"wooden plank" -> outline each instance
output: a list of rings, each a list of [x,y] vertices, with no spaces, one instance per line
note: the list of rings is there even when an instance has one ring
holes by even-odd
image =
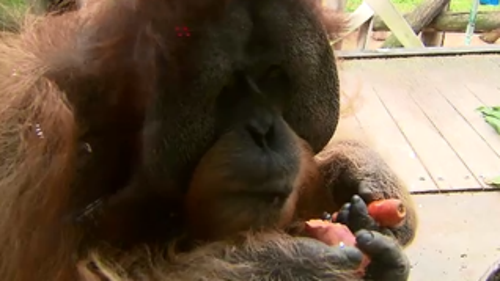
[[[372,32],[373,21],[373,17],[372,17],[360,27],[357,39],[357,50],[364,50],[367,48],[368,44],[368,40],[371,36]]]
[[[486,123],[479,113],[474,110],[481,105],[488,105],[483,102],[471,91],[462,83],[436,83],[435,85],[440,93],[470,125],[474,130],[489,146],[495,152],[497,156],[500,156],[500,136],[495,132],[493,128]],[[458,60],[447,60],[447,70],[441,73],[441,79],[452,81],[464,81],[465,84],[474,81],[485,86],[481,94],[491,98],[496,104],[500,104],[500,92],[498,89],[500,81],[491,79],[486,83],[483,71],[476,71],[480,69],[485,70],[491,69],[491,67],[486,68],[473,66],[481,57],[465,57]],[[434,78],[431,75],[430,79]]]
[[[344,50],[336,52],[336,55],[340,58],[347,60],[360,59],[369,59],[392,58],[423,56],[446,56],[469,55],[475,55],[480,54],[484,55],[489,54],[500,54],[500,45],[487,45],[485,46],[463,47],[430,47],[422,49],[397,48],[393,49],[382,49],[358,51],[357,50],[353,51]]]
[[[411,145],[437,185],[438,189],[459,189],[476,188],[480,186],[470,172],[438,132],[431,122],[409,96],[410,85],[408,83],[408,76],[412,75],[414,60],[394,59],[390,60],[374,60],[369,63],[361,61],[353,62],[353,66],[363,71],[366,83],[371,84],[381,101],[393,117],[401,131],[409,141]]]
[[[331,41],[331,45],[335,46],[338,42],[342,41],[344,37],[355,31],[355,30],[359,28],[366,22],[371,19],[374,15],[374,11],[364,2],[361,3],[361,4],[353,13],[349,14],[349,16],[347,20],[347,25],[344,30],[345,30],[342,37],[338,38],[335,40]]]
[[[421,195],[413,196],[419,216],[420,222],[415,240],[405,251],[409,258],[412,267],[409,281],[486,281],[480,278],[491,264],[499,258],[500,241],[497,236],[500,231],[500,224],[496,223],[497,216],[500,212],[500,192],[487,192],[482,193],[466,193],[443,195]]]
[[[465,81],[465,87],[470,91],[485,105],[500,105],[500,83],[499,79],[500,67],[500,56],[489,56],[482,59],[478,56],[471,67],[471,76],[475,79],[469,79]]]
[[[433,31],[437,31],[453,33],[459,33],[463,34],[466,30],[469,21],[470,13],[466,11],[456,12],[457,11],[451,12],[446,11],[437,16],[434,20],[422,29],[423,32]],[[494,30],[500,27],[500,9],[479,11],[476,20],[475,33],[486,33]],[[383,22],[380,18],[376,17],[375,16],[373,30],[375,32],[380,32],[389,31],[388,27]],[[409,13],[403,15],[406,19]]]
[[[368,5],[364,2],[362,2],[360,6],[352,13],[349,15],[348,19],[348,23],[346,27],[347,32],[345,33],[350,33],[357,29],[364,23],[374,16],[374,12],[369,5]]]
[[[415,152],[399,129],[392,117],[388,112],[372,88],[370,84],[364,84],[362,90],[362,105],[357,113],[357,117],[363,129],[369,137],[370,141],[374,147],[384,158],[406,184],[411,192],[433,191],[437,190],[437,186],[424,167]],[[364,73],[358,73],[360,79]]]
[[[372,9],[384,22],[388,26],[391,31],[398,39],[405,48],[424,48],[424,46],[412,29],[390,0],[364,0]]]
[[[453,86],[451,84],[461,84],[460,76],[452,78],[445,76],[444,72],[448,71],[452,71],[448,64],[453,60],[461,60],[458,58],[439,58],[422,58],[417,61],[413,60],[412,83],[413,89],[408,91],[417,104],[464,163],[483,187],[490,187],[483,182],[485,177],[492,177],[500,174],[500,162],[498,156],[489,146],[474,130],[468,123],[443,96],[437,89],[437,85],[441,85],[445,93],[451,91],[446,88]],[[462,72],[467,70],[461,67]]]

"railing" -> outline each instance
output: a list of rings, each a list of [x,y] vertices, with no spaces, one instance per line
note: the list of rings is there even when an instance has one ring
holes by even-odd
[[[348,16],[349,22],[346,31],[342,36],[332,43],[337,51],[342,49],[342,42],[346,36],[358,31],[356,49],[361,51],[367,49],[367,43],[373,31],[391,31],[392,35],[383,44],[382,48],[394,48],[401,47],[415,49],[429,47],[442,46],[445,32],[455,32],[466,33],[464,45],[469,46],[473,33],[483,33],[481,38],[484,42],[493,43],[500,38],[500,8],[498,11],[478,12],[479,5],[498,5],[498,0],[473,0],[471,4],[471,11],[458,13],[448,12],[450,0],[427,0],[410,13],[402,16],[390,0],[364,0],[360,6]],[[346,0],[323,0],[323,5],[338,11],[345,11]]]

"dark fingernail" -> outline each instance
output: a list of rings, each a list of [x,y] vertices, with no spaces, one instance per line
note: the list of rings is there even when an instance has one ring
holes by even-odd
[[[363,230],[364,231],[360,231],[356,238],[357,243],[365,245],[371,242],[374,238],[374,237],[373,233],[369,231]]]
[[[351,202],[354,203],[356,203],[362,200],[360,196],[358,195],[354,195],[352,198]]]

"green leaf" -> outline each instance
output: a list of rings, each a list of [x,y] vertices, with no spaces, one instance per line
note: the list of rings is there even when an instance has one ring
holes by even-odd
[[[489,185],[494,185],[492,186],[500,187],[500,176],[497,176],[492,178],[486,179],[485,178],[484,182]]]
[[[489,107],[487,106],[481,106],[476,109],[476,110],[482,113],[483,117],[486,116],[494,117],[495,118],[500,119],[500,106]]]
[[[483,116],[485,122],[489,124],[491,124],[489,125],[494,128],[498,135],[499,134],[500,136],[500,119],[490,116]]]
[[[490,116],[485,116],[483,117],[486,122],[493,127],[498,134],[500,134],[500,119]]]
[[[475,109],[480,112],[482,116],[487,123],[494,128],[497,133],[500,134],[500,106],[481,106]]]

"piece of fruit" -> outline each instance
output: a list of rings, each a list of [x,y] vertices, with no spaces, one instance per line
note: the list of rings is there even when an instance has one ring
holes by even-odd
[[[354,236],[347,226],[339,223],[334,223],[322,220],[310,220],[306,222],[305,231],[312,237],[323,242],[328,245],[333,246],[337,246],[342,245],[351,246],[355,246],[356,240]]]
[[[404,220],[406,216],[406,209],[404,205],[401,200],[397,199],[383,199],[385,200],[374,201],[368,205],[368,212],[371,217],[383,227],[396,227],[400,225]]]
[[[305,230],[310,237],[318,240],[330,246],[338,247],[351,246],[356,247],[356,239],[352,232],[350,231],[348,227],[342,224],[323,220],[310,220],[305,222]],[[363,254],[363,258],[357,270],[359,276],[364,276],[366,268],[370,262],[370,258]]]
[[[368,213],[380,226],[385,227],[396,227],[400,225],[404,220],[406,216],[406,209],[404,205],[401,200],[397,199],[384,199],[380,200],[371,202],[368,206]],[[335,222],[338,214],[338,211],[332,215],[332,221]]]

